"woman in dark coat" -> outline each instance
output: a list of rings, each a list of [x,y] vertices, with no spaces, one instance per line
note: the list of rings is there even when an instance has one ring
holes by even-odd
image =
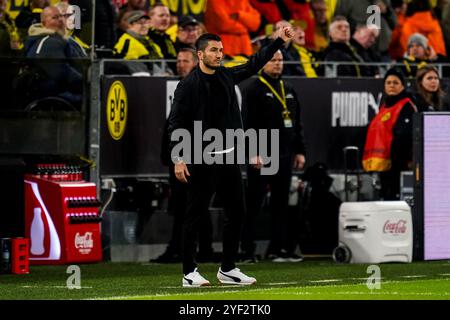
[[[419,112],[442,111],[449,111],[450,109],[449,103],[446,98],[446,94],[442,87],[441,81],[438,70],[434,66],[430,65],[427,65],[417,71],[416,80],[416,86],[415,101]]]

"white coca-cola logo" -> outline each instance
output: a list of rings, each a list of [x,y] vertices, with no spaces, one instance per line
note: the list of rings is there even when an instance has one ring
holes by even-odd
[[[92,234],[92,232],[87,232],[83,235],[81,235],[77,232],[75,236],[75,248],[79,250],[81,253],[86,254],[90,252],[94,245]]]
[[[403,234],[406,233],[407,228],[406,225],[407,221],[405,220],[400,220],[396,222],[392,222],[389,220],[387,220],[384,225],[383,229],[383,233],[399,234]]]

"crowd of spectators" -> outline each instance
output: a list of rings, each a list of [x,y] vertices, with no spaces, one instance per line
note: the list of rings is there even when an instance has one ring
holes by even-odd
[[[336,76],[381,76],[376,67],[359,67],[359,63],[388,62],[398,62],[403,64],[408,77],[414,77],[417,68],[410,65],[433,62],[447,62],[447,52],[449,44],[450,14],[450,5],[447,0],[229,0],[208,0],[203,14],[199,17],[179,16],[162,3],[146,0],[96,0],[95,21],[95,45],[91,46],[99,57],[112,57],[127,59],[176,59],[177,52],[183,47],[192,46],[200,35],[205,32],[217,33],[222,39],[225,53],[231,61],[236,58],[240,61],[252,54],[282,25],[290,24],[296,28],[298,36],[292,44],[288,44],[283,53],[285,61],[301,62],[301,67],[286,67],[286,74],[313,77],[326,74],[327,68],[319,67],[318,62],[342,62]],[[50,0],[31,0],[13,20],[6,10],[7,0],[0,0],[0,55],[29,54],[23,46],[35,25],[40,23],[43,10],[50,5]],[[63,0],[55,5],[62,11],[61,3],[86,6],[85,12],[92,10],[88,1],[73,1]],[[71,35],[85,49],[87,40]],[[143,47],[138,53],[132,53],[138,47]],[[373,17],[379,11],[379,20]],[[172,64],[173,74],[176,68]],[[62,16],[70,16],[62,12]]]
[[[82,8],[82,21],[87,22],[86,15],[93,19],[91,1],[77,0],[62,0],[56,3],[48,0],[33,0],[13,19],[6,9],[8,1],[0,0],[0,56],[19,56],[45,58],[66,58],[83,57],[112,58],[128,60],[166,59],[171,61],[162,69],[146,63],[129,62],[126,67],[113,69],[122,73],[156,75],[177,75],[175,59],[182,48],[192,48],[200,35],[206,32],[219,34],[223,42],[225,54],[230,66],[242,63],[271,39],[274,32],[283,26],[290,25],[295,29],[296,37],[282,49],[283,58],[286,63],[284,74],[314,78],[320,76],[382,77],[382,73],[377,63],[399,63],[407,78],[414,78],[418,69],[429,63],[446,63],[450,39],[450,2],[446,0],[207,0],[203,14],[194,17],[189,15],[180,16],[159,1],[139,0],[100,0],[95,2],[95,14],[94,43],[79,30],[72,30],[66,27],[64,32],[54,32],[61,36],[55,49],[45,50],[45,41],[37,42],[37,47],[26,45],[36,39],[36,32],[42,32],[42,17],[49,6],[57,8],[60,16],[66,23],[75,13],[69,6],[73,4]],[[444,68],[444,77],[449,72]],[[61,65],[63,71],[68,65]]]
[[[410,97],[420,111],[450,111],[450,105],[441,82],[442,76],[447,76],[450,68],[443,68],[443,74],[432,64],[448,62],[447,53],[450,49],[450,1],[446,0],[207,0],[205,10],[200,16],[178,15],[162,3],[148,0],[96,0],[94,14],[91,1],[75,0],[64,0],[51,4],[49,0],[30,0],[14,19],[7,10],[8,0],[0,0],[0,57],[55,58],[61,60],[55,63],[32,63],[33,69],[3,64],[0,88],[11,86],[22,86],[22,107],[34,100],[51,96],[62,99],[77,108],[81,107],[84,79],[83,70],[71,60],[90,57],[118,59],[119,63],[108,71],[139,76],[161,75],[185,78],[197,63],[195,48],[196,40],[205,32],[217,34],[222,40],[229,66],[245,62],[248,57],[273,40],[275,32],[290,25],[295,33],[294,38],[282,47],[279,59],[284,61],[283,75],[313,78],[324,76],[384,78],[388,82],[379,65],[383,63],[398,63],[401,71],[392,75],[398,77],[400,90],[394,96],[385,91],[387,106],[390,100],[403,98],[408,94],[403,77],[416,80],[416,90]],[[71,4],[83,8],[85,24],[95,19],[93,43],[82,31],[68,27],[68,21],[75,17]],[[170,60],[165,68],[159,68],[145,60]],[[400,154],[410,154],[411,140],[409,134],[404,145],[410,149]]]

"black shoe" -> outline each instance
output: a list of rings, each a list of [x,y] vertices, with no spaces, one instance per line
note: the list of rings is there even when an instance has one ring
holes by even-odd
[[[272,253],[268,253],[267,255],[266,253],[265,259],[268,260],[272,260],[276,258],[278,258],[278,254]]]
[[[157,263],[163,263],[161,264],[168,263],[178,263],[182,262],[181,255],[174,253],[172,253],[167,251],[155,259],[151,259],[150,262]]]
[[[301,262],[305,259],[304,258],[302,255],[298,255],[294,253],[295,254],[290,254],[288,257],[288,261],[291,262],[295,263],[299,262]]]
[[[277,256],[272,259],[273,262],[283,263],[284,262],[290,262],[295,263],[300,262],[304,260],[304,257],[300,255],[298,255],[294,253],[289,253],[284,250],[282,250]]]
[[[260,260],[261,259],[257,256],[253,254],[243,254],[240,259],[240,262],[244,263],[248,263],[253,264],[258,263]]]
[[[289,262],[288,257],[289,259],[289,256],[287,252],[283,250],[281,250],[278,254],[274,255],[271,260],[272,260],[272,262],[280,263]]]

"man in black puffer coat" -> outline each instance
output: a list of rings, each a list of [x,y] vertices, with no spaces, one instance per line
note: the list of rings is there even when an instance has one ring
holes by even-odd
[[[330,26],[330,38],[331,40],[329,45],[324,52],[324,61],[329,62],[340,62],[337,67],[337,72],[336,76],[357,77],[365,76],[364,68],[357,64],[364,63],[364,61],[358,54],[355,48],[350,43],[350,25],[344,17],[336,17]],[[329,75],[329,66],[326,66],[326,75]]]

